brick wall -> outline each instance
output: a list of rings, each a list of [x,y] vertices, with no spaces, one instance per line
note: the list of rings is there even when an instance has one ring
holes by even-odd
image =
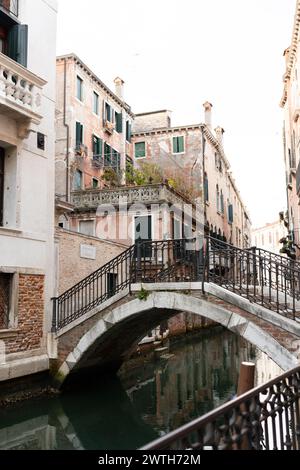
[[[114,243],[62,229],[58,228],[56,234],[59,240],[58,282],[59,295],[112,259],[124,251],[128,247]],[[96,255],[95,259],[87,259],[81,257],[81,245],[88,245],[95,248]]]
[[[10,336],[9,331],[7,337],[2,339],[5,344],[5,349],[7,354],[32,350],[39,349],[42,345],[41,341],[43,336],[44,302],[44,275],[35,275],[19,274],[17,321],[17,332],[12,331]]]

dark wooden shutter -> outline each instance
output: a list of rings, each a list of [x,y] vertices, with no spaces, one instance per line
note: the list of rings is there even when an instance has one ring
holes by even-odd
[[[28,43],[28,25],[14,25],[10,30],[8,34],[8,55],[9,57],[25,67],[27,67]]]
[[[122,133],[123,131],[122,114],[123,113],[117,113],[115,114],[116,120],[116,130],[118,133]]]

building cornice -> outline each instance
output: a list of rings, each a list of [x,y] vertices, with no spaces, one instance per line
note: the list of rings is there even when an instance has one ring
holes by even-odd
[[[283,75],[284,86],[283,95],[280,102],[280,107],[284,107],[287,100],[288,90],[288,82],[291,78],[291,74],[295,61],[297,50],[299,39],[300,17],[300,0],[297,0],[296,7],[296,11],[294,19],[294,23],[293,28],[291,45],[288,53],[289,55],[284,76]]]
[[[83,69],[85,73],[91,77],[103,90],[109,96],[117,103],[134,119],[135,116],[130,107],[126,102],[122,100],[109,88],[100,80],[82,60],[75,54],[71,53],[66,55],[59,56],[55,59],[57,63],[64,61],[65,59],[72,60]]]

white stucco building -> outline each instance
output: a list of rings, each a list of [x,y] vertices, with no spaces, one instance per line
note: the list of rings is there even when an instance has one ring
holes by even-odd
[[[48,368],[46,341],[51,319],[51,298],[54,293],[53,281],[54,211],[55,78],[56,28],[57,0],[0,0],[0,248],[0,344],[1,348],[0,363],[0,381],[10,379],[35,372],[39,372]]]

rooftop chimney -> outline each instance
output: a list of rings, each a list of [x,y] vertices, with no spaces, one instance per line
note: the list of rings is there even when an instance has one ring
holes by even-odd
[[[116,77],[114,81],[115,85],[115,94],[122,100],[124,100],[124,82],[120,77]]]
[[[205,112],[205,123],[210,129],[211,127],[211,112],[213,105],[207,101],[203,104],[203,105]]]
[[[219,143],[223,146],[223,135],[225,131],[222,127],[219,126],[215,129],[216,137]]]

